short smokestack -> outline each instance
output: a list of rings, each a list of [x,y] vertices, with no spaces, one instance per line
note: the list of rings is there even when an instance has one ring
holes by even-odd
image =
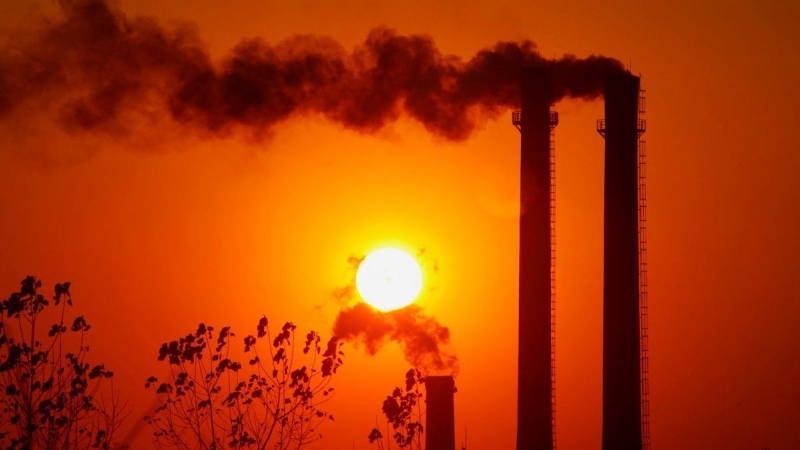
[[[428,376],[425,380],[427,397],[426,404],[426,427],[425,431],[426,441],[426,450],[455,450],[454,396],[455,388],[453,376]]]

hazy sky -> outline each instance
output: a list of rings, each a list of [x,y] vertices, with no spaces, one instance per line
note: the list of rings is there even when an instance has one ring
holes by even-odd
[[[456,400],[457,443],[467,434],[470,449],[513,449],[515,437],[519,132],[510,124],[510,108],[493,118],[481,117],[469,138],[455,142],[432,134],[407,115],[372,133],[344,128],[315,113],[286,117],[267,130],[244,126],[212,131],[179,124],[157,103],[124,120],[92,128],[81,121],[115,114],[114,110],[89,110],[77,119],[59,114],[65,97],[57,90],[72,83],[71,61],[50,48],[38,55],[64,63],[63,78],[43,92],[35,80],[9,82],[13,69],[0,64],[0,138],[0,294],[7,296],[28,273],[42,278],[47,286],[70,279],[77,310],[93,325],[91,356],[116,372],[116,382],[136,407],[128,426],[148,407],[143,380],[161,369],[155,361],[159,344],[193,330],[198,322],[232,326],[244,337],[264,313],[275,323],[292,319],[301,330],[316,329],[327,335],[341,306],[332,293],[353,278],[347,258],[387,244],[422,249],[426,283],[418,304],[450,329],[459,364]],[[542,56],[599,54],[617,58],[641,77],[647,96],[648,207],[651,439],[653,449],[800,449],[800,325],[800,233],[800,86],[800,2],[705,1],[643,2],[365,1],[170,0],[119,0],[118,18],[154,17],[158,26],[199,37],[216,65],[244,38],[260,37],[274,45],[300,34],[330,36],[348,54],[361,45],[374,27],[387,26],[401,35],[430,35],[441,53],[467,59],[498,41],[534,40]],[[595,131],[595,120],[602,117],[602,101],[565,100],[556,105],[561,122],[556,131],[558,183],[557,429],[559,450],[600,448],[603,140]],[[383,398],[402,382],[407,365],[398,346],[389,342],[375,357],[350,344],[331,408],[337,420],[325,426],[319,449],[365,449]],[[21,61],[43,27],[63,20],[57,2],[5,2],[0,7],[1,62]],[[113,96],[148,80],[132,78],[120,83],[110,73],[103,95]],[[129,59],[123,74],[140,63]],[[68,99],[94,94],[76,91]]]

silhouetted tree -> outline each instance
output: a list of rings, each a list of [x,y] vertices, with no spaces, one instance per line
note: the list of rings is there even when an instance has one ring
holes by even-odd
[[[387,421],[387,430],[391,427],[392,438],[399,448],[415,449],[422,450],[422,441],[423,427],[421,422],[423,414],[422,408],[424,384],[425,380],[418,369],[409,369],[405,376],[405,390],[399,387],[395,387],[391,395],[383,401],[382,411]],[[377,443],[379,449],[384,450],[383,435],[377,426],[371,432],[368,437],[370,443]]]
[[[162,383],[155,377],[150,377],[144,385],[156,394],[159,404],[153,415],[144,418],[153,427],[157,445],[185,449],[299,448],[322,437],[316,429],[324,420],[333,420],[333,416],[321,410],[319,406],[334,396],[331,381],[342,361],[343,354],[338,338],[332,337],[323,349],[320,336],[313,330],[306,335],[301,355],[296,355],[294,341],[295,325],[287,322],[273,339],[270,333],[267,317],[262,317],[256,326],[257,334],[244,337],[241,357],[247,360],[243,365],[232,356],[232,340],[234,336],[229,326],[218,330],[201,323],[195,332],[161,346],[158,359],[169,364],[170,379]],[[268,343],[264,351],[264,338]]]
[[[101,364],[92,366],[85,361],[89,347],[84,337],[91,327],[81,315],[69,321],[67,317],[67,307],[72,305],[69,282],[56,284],[52,302],[38,292],[43,283],[31,275],[22,280],[19,292],[13,293],[0,304],[0,438],[0,446],[7,449],[110,449],[125,410],[111,384],[108,405],[104,402],[101,386],[114,375]]]

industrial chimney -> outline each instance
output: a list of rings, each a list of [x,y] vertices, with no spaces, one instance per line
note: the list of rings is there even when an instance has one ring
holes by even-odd
[[[640,78],[626,74],[609,77],[605,86],[605,119],[598,122],[598,130],[605,139],[604,222],[603,353],[603,401],[602,450],[641,450],[643,441],[642,432],[640,319],[640,282],[638,192],[638,140],[645,127],[639,117]]]
[[[454,396],[455,388],[453,376],[429,376],[425,378],[427,400],[426,401],[426,427],[425,431],[426,441],[426,450],[455,450]]]
[[[521,132],[520,212],[519,233],[519,323],[517,429],[517,450],[552,450],[554,446],[554,290],[554,194],[552,181],[554,176],[553,155],[551,145],[551,130],[557,124],[558,114],[550,111],[551,98],[551,70],[540,67],[523,67],[521,74],[521,111],[513,113],[512,122]]]
[[[644,121],[638,117],[641,112],[639,78],[629,74],[609,76],[605,86],[605,119],[598,120],[598,130],[605,140],[603,343],[603,450],[641,450],[647,446],[645,394],[646,366],[646,340],[644,295],[642,274],[647,275],[643,265],[642,202],[639,137],[644,131]],[[555,446],[555,323],[554,268],[555,196],[554,187],[555,165],[552,130],[558,123],[558,113],[549,110],[552,97],[551,71],[546,68],[523,67],[521,74],[521,111],[513,112],[512,122],[521,131],[521,189],[519,275],[519,324],[517,450],[553,450]]]

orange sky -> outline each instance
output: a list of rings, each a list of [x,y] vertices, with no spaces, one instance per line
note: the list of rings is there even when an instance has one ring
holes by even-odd
[[[249,332],[261,315],[328,333],[339,308],[331,292],[349,281],[348,259],[388,242],[426,250],[426,286],[418,303],[449,328],[460,363],[456,397],[457,443],[467,431],[471,449],[513,449],[515,437],[517,229],[519,135],[510,122],[510,111],[482,124],[467,141],[454,143],[429,135],[418,123],[404,118],[372,136],[349,131],[314,116],[288,121],[261,143],[244,136],[210,137],[163,125],[118,141],[91,133],[65,133],[33,108],[0,121],[0,292],[5,297],[27,273],[43,278],[46,286],[70,279],[77,308],[92,323],[92,357],[116,371],[118,387],[132,400],[144,396],[143,379],[157,372],[157,346],[189,331],[202,321]],[[641,75],[647,98],[651,441],[654,449],[800,449],[800,345],[800,289],[795,272],[800,265],[800,152],[800,34],[800,6],[795,2],[669,2],[656,6],[613,0],[591,4],[556,2],[367,2],[230,0],[224,4],[208,0],[119,0],[125,15],[154,15],[168,28],[179,22],[193,22],[216,60],[245,37],[260,36],[272,44],[302,32],[331,36],[349,50],[363,41],[370,29],[383,24],[405,34],[432,35],[442,53],[468,58],[499,40],[533,39],[543,55],[597,53],[618,58]],[[557,430],[559,450],[599,448],[601,417],[602,172],[603,140],[594,130],[603,102],[564,101],[557,104],[558,216]],[[371,358],[350,345],[338,380],[334,416],[316,449],[364,449],[383,397],[402,382],[407,365],[395,343]],[[58,15],[52,2],[5,3],[0,9],[2,46],[37,27],[39,14]],[[136,410],[128,425],[148,406],[133,400]]]

